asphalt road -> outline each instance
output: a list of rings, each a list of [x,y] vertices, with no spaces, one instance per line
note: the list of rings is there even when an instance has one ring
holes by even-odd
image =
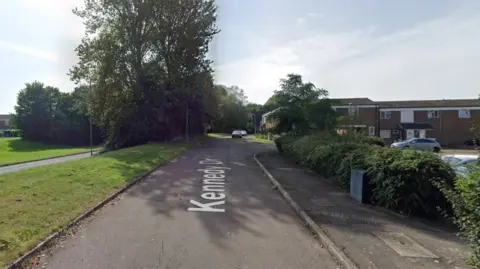
[[[15,172],[36,167],[49,165],[53,164],[66,162],[85,158],[90,157],[90,152],[86,153],[83,153],[74,155],[55,158],[45,160],[35,161],[19,164],[0,167],[0,174]]]
[[[94,218],[80,226],[77,232],[58,243],[40,263],[39,268],[83,268],[87,269],[106,268],[126,269],[139,268],[185,269],[285,269],[340,268],[325,249],[316,241],[277,191],[273,189],[259,167],[253,162],[252,155],[256,152],[264,151],[269,145],[227,138],[212,140],[202,147],[193,150],[157,170],[143,182],[133,187],[112,204],[101,209]]]

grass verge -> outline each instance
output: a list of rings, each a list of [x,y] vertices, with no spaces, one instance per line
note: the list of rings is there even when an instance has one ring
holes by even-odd
[[[254,141],[258,142],[263,143],[273,144],[275,142],[272,140],[270,140],[255,136],[253,136]]]
[[[22,162],[34,161],[54,157],[58,157],[77,153],[90,152],[90,147],[77,147],[65,146],[51,145],[28,141],[17,138],[0,138],[0,166]],[[96,147],[95,150],[97,150],[101,147]]]
[[[51,233],[59,230],[86,210],[92,207],[109,195],[127,184],[136,177],[150,170],[157,165],[164,163],[195,144],[177,143],[170,144],[150,144],[119,150],[80,160],[0,175],[0,267],[4,266],[37,244]]]
[[[226,137],[230,137],[231,135],[232,134],[220,133],[208,133],[207,136],[212,137],[219,138]]]

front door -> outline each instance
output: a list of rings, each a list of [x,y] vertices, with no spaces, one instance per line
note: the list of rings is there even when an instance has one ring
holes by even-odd
[[[406,132],[406,138],[407,140],[413,138],[415,138],[415,130],[411,129],[407,129]]]

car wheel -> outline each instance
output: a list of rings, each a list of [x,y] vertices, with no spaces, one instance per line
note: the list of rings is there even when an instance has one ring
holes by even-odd
[[[434,147],[433,152],[437,153],[440,152],[440,148],[436,147]]]

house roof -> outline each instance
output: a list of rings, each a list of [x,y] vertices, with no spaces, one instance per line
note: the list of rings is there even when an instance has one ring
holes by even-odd
[[[266,113],[262,115],[262,118],[265,117],[278,110],[280,108],[277,108],[273,110]]]
[[[11,115],[1,114],[0,115],[0,120],[9,120],[11,117]]]
[[[480,106],[480,99],[442,99],[440,100],[420,100],[398,101],[383,101],[375,102],[382,108],[407,108],[430,107],[463,107]]]
[[[353,105],[368,104],[372,104],[375,102],[370,99],[365,97],[361,97],[363,98],[334,98],[330,100],[339,102],[342,105],[347,105],[351,104]]]
[[[469,107],[480,106],[480,99],[450,99],[428,100],[413,100],[391,101],[374,101],[368,98],[363,97],[361,98],[342,98],[330,99],[340,103],[340,105],[373,105],[378,104],[380,108],[404,108],[435,107]]]

